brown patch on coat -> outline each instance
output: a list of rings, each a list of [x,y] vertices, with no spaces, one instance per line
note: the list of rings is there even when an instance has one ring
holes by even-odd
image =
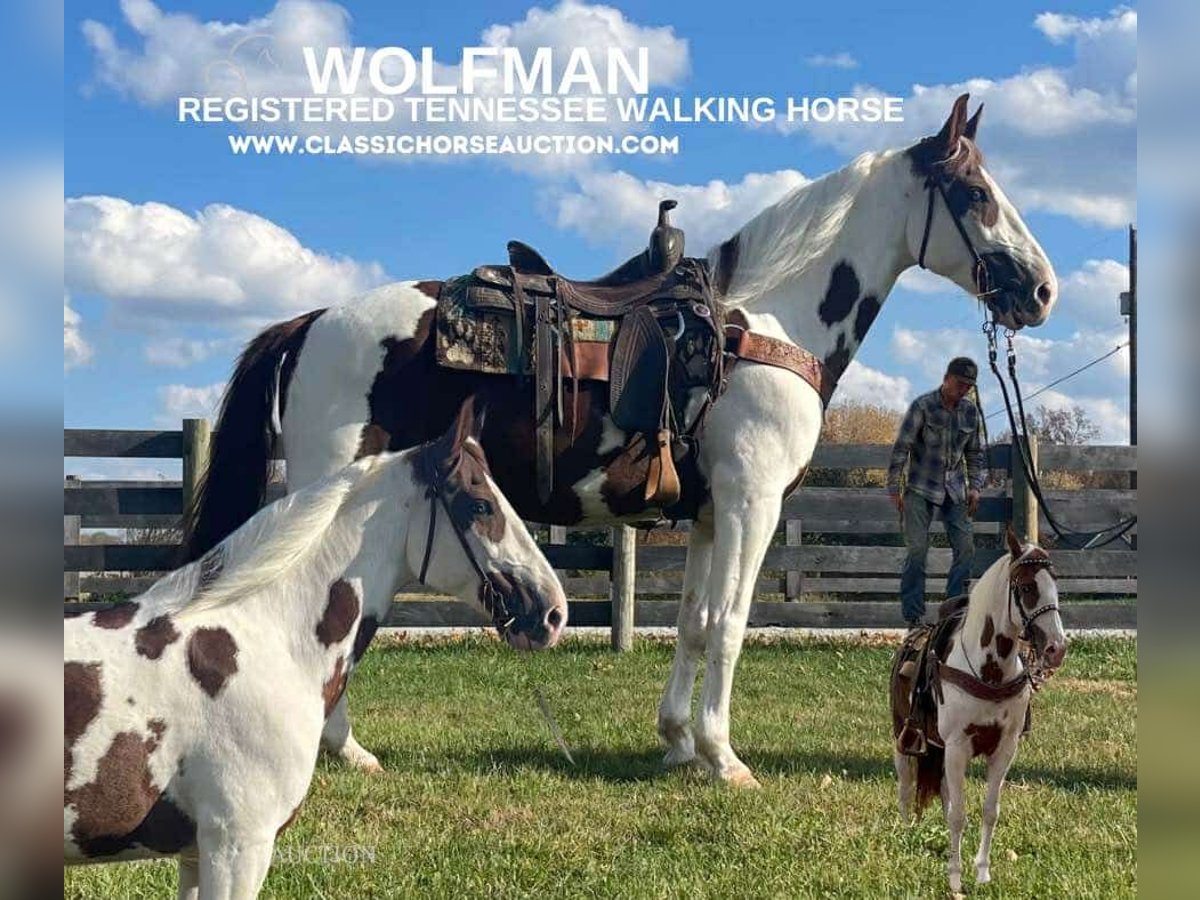
[[[414,470],[414,478],[419,485],[429,486],[434,476],[441,482],[442,494],[451,518],[462,533],[471,530],[493,542],[502,541],[507,525],[499,499],[489,480],[490,472],[487,460],[479,444],[463,435],[453,436],[448,434],[422,450]]]
[[[166,647],[176,641],[180,636],[169,615],[160,615],[138,629],[135,634],[135,647],[139,655],[152,660],[160,659]]]
[[[990,652],[980,670],[980,674],[983,681],[988,684],[997,685],[1003,682],[1004,678],[1003,669]]]
[[[739,235],[735,235],[721,244],[718,253],[718,258],[716,276],[714,283],[718,293],[723,296],[727,293],[737,266],[740,249]]]
[[[360,436],[359,445],[354,458],[356,460],[369,456],[377,455],[388,449],[390,438],[388,431],[373,423],[369,423],[364,427]]]
[[[345,689],[349,673],[345,666],[345,657],[339,656],[332,674],[329,679],[324,682],[322,689],[322,696],[324,700],[324,710],[326,719],[330,715],[343,693]]]
[[[831,273],[829,285],[825,295],[817,310],[824,325],[831,326],[841,322],[849,316],[859,298],[860,290],[860,283],[852,265],[845,259],[835,265]]]
[[[986,615],[984,624],[982,630],[980,641],[981,648],[988,648],[992,641],[995,635],[995,628],[992,616],[990,614]]]
[[[230,677],[238,671],[236,657],[239,649],[232,635],[223,627],[197,628],[188,639],[186,651],[187,663],[190,674],[210,698],[215,698]]]
[[[439,298],[441,290],[445,282],[440,280],[423,280],[415,283],[413,287],[432,299],[436,300]]]
[[[984,156],[974,141],[966,137],[959,137],[950,148],[943,139],[935,136],[924,139],[907,151],[914,174],[923,179],[933,178],[943,184],[946,196],[946,203],[955,214],[961,217],[973,209],[983,226],[992,227],[998,222],[999,205],[983,174]],[[972,190],[982,191],[981,200],[972,197]]]
[[[343,579],[339,579],[332,584],[329,590],[327,603],[321,618],[316,625],[315,632],[318,639],[323,646],[328,647],[345,639],[349,634],[359,616],[360,604],[357,592],[351,584]]]
[[[147,724],[151,734],[147,738],[135,732],[121,732],[114,736],[108,748],[98,761],[95,778],[92,782],[64,793],[64,805],[75,808],[76,816],[71,833],[76,844],[86,855],[107,855],[128,847],[127,837],[145,820],[161,793],[153,784],[148,762],[160,743],[166,725],[160,720],[153,720]]]
[[[136,615],[139,609],[139,603],[130,601],[118,603],[108,608],[98,611],[93,615],[92,624],[97,627],[110,630],[116,630],[126,627]]]
[[[1007,659],[1014,649],[1015,643],[1012,638],[1005,635],[1001,635],[996,638],[996,649],[998,654],[1001,659]]]
[[[101,667],[99,663],[65,662],[64,670],[64,786],[70,781],[73,768],[73,747],[99,713],[103,698],[101,686]]]
[[[1002,730],[998,723],[994,723],[978,724],[972,723],[963,730],[971,739],[973,756],[991,756],[995,751],[1000,741]]]
[[[881,309],[881,303],[875,295],[865,295],[859,304],[855,318],[854,335],[857,343],[861,345]]]

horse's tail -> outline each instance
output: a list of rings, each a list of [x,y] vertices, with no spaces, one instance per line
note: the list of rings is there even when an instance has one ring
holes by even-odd
[[[272,326],[259,333],[243,350],[224,394],[206,472],[182,520],[181,564],[197,560],[255,514],[265,498],[277,437],[272,420],[277,396],[282,416],[287,386],[311,324],[324,312],[323,308]]]
[[[944,749],[929,743],[926,754],[916,757],[917,767],[916,813],[919,817],[931,799],[940,795],[942,782],[944,778],[945,755]]]

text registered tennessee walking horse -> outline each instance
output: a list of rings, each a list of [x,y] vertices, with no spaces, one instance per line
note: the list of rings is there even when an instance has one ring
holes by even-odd
[[[990,881],[990,846],[999,811],[999,794],[1027,722],[1034,681],[1021,658],[1020,641],[1031,643],[1040,669],[1051,672],[1060,666],[1066,653],[1066,640],[1059,612],[1057,587],[1049,555],[1035,544],[1022,545],[1010,527],[1006,537],[1009,552],[995,561],[973,587],[968,598],[947,600],[938,624],[911,630],[895,657],[890,690],[900,811],[906,820],[915,807],[919,813],[931,797],[940,792],[950,832],[948,871],[951,891],[961,891],[961,840],[965,817],[964,785],[967,766],[972,757],[985,756],[987,765],[987,788],[980,845],[975,861],[977,882]]]
[[[479,267],[469,278],[386,285],[342,305],[304,315],[260,333],[241,358],[225,396],[206,485],[191,518],[186,545],[196,557],[252,512],[262,495],[274,441],[271,416],[279,409],[290,486],[304,485],[364,453],[416,444],[441,427],[457,397],[485,389],[492,413],[483,437],[498,483],[526,520],[564,524],[598,524],[692,517],[675,662],[658,714],[669,765],[698,759],[716,777],[740,785],[756,783],[729,743],[729,697],[755,584],[785,497],[799,485],[820,434],[824,406],[902,271],[919,262],[986,301],[997,320],[1012,328],[1043,323],[1056,299],[1056,279],[1047,257],[986,169],[974,141],[979,114],[968,120],[964,95],[939,133],[909,148],[860,156],[844,169],[790,193],[700,260],[673,261],[671,236],[608,276],[587,283],[565,279],[524,245],[510,246],[510,266]],[[690,706],[699,661],[707,650],[707,668],[695,731]],[[475,368],[453,368],[445,353],[473,340]],[[361,764],[373,759],[349,737],[331,747]],[[710,287],[721,303],[713,307],[697,300]],[[632,431],[622,426],[630,393]],[[678,472],[678,501],[670,477],[672,464]],[[716,310],[729,328],[710,322]]]
[[[310,785],[324,724],[398,587],[417,576],[443,591],[480,602],[515,646],[540,647],[554,643],[565,624],[566,602],[560,583],[520,519],[493,483],[476,437],[478,425],[467,402],[451,431],[430,445],[360,460],[264,509],[200,560],[164,578],[135,600],[64,622],[64,845],[66,863],[105,862],[178,854],[181,898],[246,898],[256,896],[270,864],[275,838],[295,815]]]

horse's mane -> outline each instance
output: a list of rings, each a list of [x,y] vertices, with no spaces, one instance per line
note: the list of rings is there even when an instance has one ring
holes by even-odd
[[[747,307],[778,284],[800,274],[811,265],[823,258],[841,232],[847,216],[867,179],[880,161],[893,155],[897,150],[883,153],[863,153],[841,169],[798,187],[777,203],[762,211],[739,230],[734,237],[738,243],[737,278],[731,283],[724,299],[729,305]],[[708,257],[714,272],[719,265],[720,250],[719,246],[709,251]]]
[[[225,606],[284,577],[315,554],[323,544],[328,530],[350,497],[362,489],[381,468],[380,461],[398,454],[379,454],[353,463],[335,474],[295,492],[262,509],[201,559],[180,570],[168,580],[180,589],[189,582],[196,587],[174,611],[181,617]],[[202,583],[206,567],[217,576],[207,584]]]

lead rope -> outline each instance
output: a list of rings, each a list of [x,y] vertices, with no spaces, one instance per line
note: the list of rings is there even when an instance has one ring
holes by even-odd
[[[1012,436],[1022,438],[1013,441],[1023,472],[1044,516],[1058,538],[1073,549],[1086,550],[1104,546],[1124,536],[1137,522],[1136,514],[1121,520],[1113,525],[1094,532],[1079,531],[1061,524],[1053,513],[1044,495],[1041,484],[1029,455],[1027,443],[1029,432],[1016,372],[1016,354],[1013,342],[1014,332],[1006,328],[1007,354],[1007,367],[1017,399],[1020,428],[1009,395],[1007,385],[997,363],[998,352],[995,321],[984,322],[983,330],[987,338],[989,364],[999,383]]]

